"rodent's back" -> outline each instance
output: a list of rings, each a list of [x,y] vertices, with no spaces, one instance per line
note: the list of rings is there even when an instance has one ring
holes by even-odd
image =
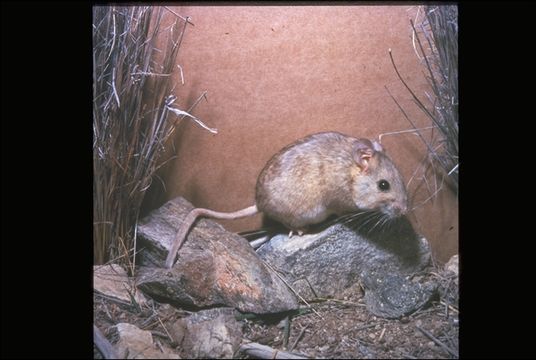
[[[332,214],[340,215],[360,209],[369,209],[382,206],[390,206],[405,202],[405,189],[398,172],[388,157],[381,152],[376,152],[370,162],[370,168],[365,175],[355,160],[355,146],[369,140],[359,139],[335,132],[325,132],[311,135],[297,141],[284,148],[270,159],[259,175],[256,187],[256,203],[259,210],[290,228],[298,230],[322,221]],[[394,186],[392,190],[399,192],[403,191],[403,196],[396,194],[376,194],[378,177],[387,177]]]
[[[348,169],[354,164],[352,157],[352,144],[355,139],[336,132],[330,132],[310,135],[284,148],[270,159],[258,177],[256,189],[256,203],[260,211],[294,229],[302,228],[310,224],[321,222],[330,214],[326,212],[332,203],[338,202],[347,207],[353,206],[346,187],[341,185],[351,181]]]

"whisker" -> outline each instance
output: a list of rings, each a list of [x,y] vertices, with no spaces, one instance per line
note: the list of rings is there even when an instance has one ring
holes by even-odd
[[[381,221],[383,223],[380,226],[382,233],[385,233],[389,226],[391,222],[391,220],[388,216],[384,216]]]
[[[343,223],[348,223],[353,221],[357,218],[367,213],[364,211],[362,212],[349,214],[341,216],[338,220],[342,222]]]
[[[360,229],[362,229],[366,234],[370,234],[370,224],[374,222],[376,220],[376,216],[377,217],[375,212],[370,212],[372,213],[369,213],[365,220],[361,223]]]
[[[361,224],[361,227],[365,227],[368,224],[373,220],[374,220],[374,214],[372,213],[373,214],[368,214],[368,216],[366,216],[364,220]]]
[[[368,234],[372,233],[375,227],[378,226],[379,222],[380,224],[381,219],[375,222],[375,223],[369,231],[368,233],[370,233]]]

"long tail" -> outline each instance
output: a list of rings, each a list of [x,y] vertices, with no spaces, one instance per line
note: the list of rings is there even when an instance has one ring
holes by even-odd
[[[192,225],[199,216],[211,217],[216,219],[231,220],[254,215],[258,213],[258,209],[256,205],[254,205],[247,208],[234,212],[228,213],[212,211],[208,209],[200,208],[193,209],[185,218],[176,235],[169,252],[165,264],[167,268],[171,268],[175,260],[178,251],[184,242],[189,231]]]

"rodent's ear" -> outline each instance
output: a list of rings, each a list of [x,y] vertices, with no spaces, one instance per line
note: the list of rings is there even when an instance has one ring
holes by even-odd
[[[373,156],[376,151],[381,151],[382,149],[381,145],[375,141],[373,142],[367,139],[360,139],[355,142],[353,154],[353,157],[356,163],[361,169],[362,171],[366,172],[368,168],[370,158]]]

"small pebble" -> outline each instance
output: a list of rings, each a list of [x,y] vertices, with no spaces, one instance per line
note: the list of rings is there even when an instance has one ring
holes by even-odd
[[[331,336],[327,338],[327,342],[330,343],[335,343],[337,341],[336,337],[332,336]]]

